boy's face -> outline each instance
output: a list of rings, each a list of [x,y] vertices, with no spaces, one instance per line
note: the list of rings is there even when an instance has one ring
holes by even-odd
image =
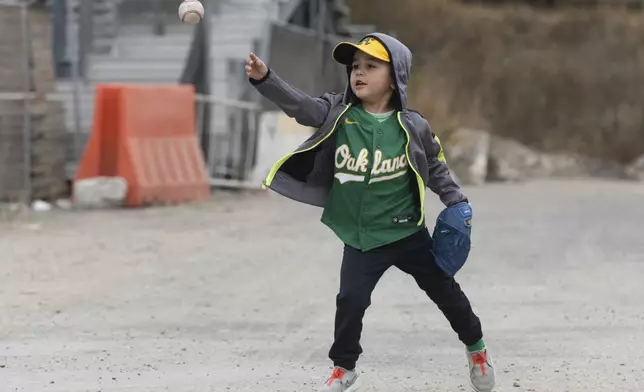
[[[393,91],[392,86],[393,82],[390,71],[390,64],[386,62],[379,60],[359,50],[356,50],[352,66],[350,80],[351,87],[355,95],[363,101],[372,102],[378,102],[384,98],[391,95]]]

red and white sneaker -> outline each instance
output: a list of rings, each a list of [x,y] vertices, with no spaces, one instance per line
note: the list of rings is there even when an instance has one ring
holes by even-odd
[[[492,392],[495,385],[495,371],[494,366],[486,348],[482,350],[474,352],[467,352],[467,356],[469,364],[470,375],[470,383],[474,391],[479,392]]]
[[[353,392],[358,391],[360,384],[359,374],[354,370],[349,370],[339,367],[335,367],[330,378],[326,382],[324,386],[320,390],[320,392]]]

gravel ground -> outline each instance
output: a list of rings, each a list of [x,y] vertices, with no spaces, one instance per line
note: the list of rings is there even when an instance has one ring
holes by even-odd
[[[211,201],[202,205],[115,211],[56,211],[26,214],[0,223],[0,389],[6,391],[137,391],[314,391],[329,371],[328,349],[331,345],[335,295],[338,288],[341,244],[319,221],[320,211],[269,193],[251,194],[216,193]],[[577,392],[614,391],[640,391],[644,376],[644,233],[644,185],[624,182],[551,181],[517,185],[495,185],[466,189],[475,209],[474,247],[468,264],[457,276],[483,323],[486,340],[495,360],[498,374],[498,391]],[[468,391],[464,350],[444,318],[408,275],[391,268],[376,288],[366,317],[362,343],[365,351],[358,365],[364,373],[364,391]],[[429,222],[442,207],[430,196]]]

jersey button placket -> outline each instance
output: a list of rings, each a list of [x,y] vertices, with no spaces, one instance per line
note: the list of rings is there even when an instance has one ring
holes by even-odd
[[[374,169],[374,161],[375,153],[380,147],[379,141],[382,130],[379,126],[372,135],[372,151],[370,163],[368,170],[369,172],[369,177],[366,183],[366,190],[363,195],[363,214],[367,216],[367,220],[366,224],[368,225],[372,223],[373,213],[369,213],[370,209],[371,209],[370,202],[372,194],[370,192],[372,188],[371,180],[373,176],[372,170]],[[367,231],[363,227],[363,233]]]
[[[380,150],[381,146],[380,144],[382,141],[382,133],[383,135],[382,125],[381,125],[379,126],[378,127],[377,132],[374,133],[374,144],[375,148],[374,149],[374,154],[376,150]],[[372,170],[375,169],[374,165],[373,167],[372,165]]]
[[[373,148],[372,161],[373,161],[374,156],[375,158],[375,152],[380,149],[380,144],[378,135],[382,134],[382,128],[378,127],[376,132],[374,132],[373,137],[373,145],[372,143]],[[371,164],[371,170],[375,169],[374,168],[374,163],[372,162]],[[369,184],[368,188],[371,188],[371,184]]]
[[[370,209],[369,204],[369,199],[370,195],[369,191],[371,187],[370,183],[371,177],[371,171],[373,168],[373,157],[375,153],[375,148],[377,140],[375,132],[372,135],[372,151],[367,170],[368,171],[364,185],[364,189],[362,193],[361,204],[361,209],[359,221],[360,233],[360,241],[362,244],[363,240],[362,236],[367,232],[365,225],[369,225],[369,221],[365,222],[365,216]],[[381,133],[380,129],[377,130]]]

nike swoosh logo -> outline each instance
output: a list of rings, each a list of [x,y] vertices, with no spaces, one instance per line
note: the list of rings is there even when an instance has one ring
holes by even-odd
[[[355,122],[348,120],[350,119],[345,119],[345,123],[350,125],[359,124],[359,122]]]

